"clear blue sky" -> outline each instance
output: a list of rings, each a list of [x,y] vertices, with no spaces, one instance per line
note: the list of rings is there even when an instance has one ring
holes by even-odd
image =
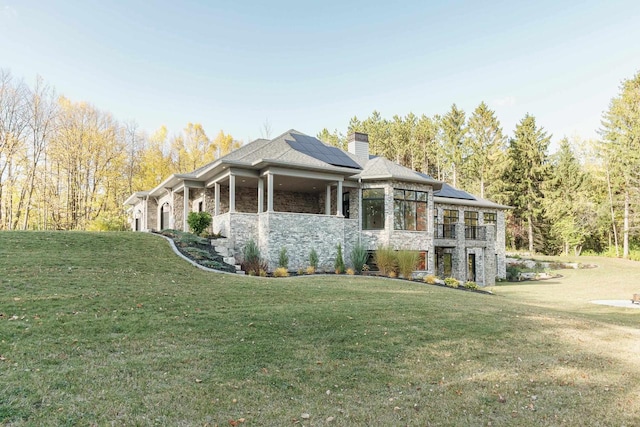
[[[31,83],[39,74],[60,93],[76,101],[85,100],[123,120],[133,120],[150,133],[164,124],[175,134],[189,122],[201,122],[211,138],[221,129],[244,141],[260,137],[265,120],[270,120],[273,137],[291,128],[314,135],[324,127],[345,132],[350,117],[366,118],[375,108],[388,118],[395,114],[444,114],[454,102],[469,114],[483,100],[496,112],[506,134],[512,135],[515,124],[529,111],[556,141],[563,136],[595,137],[601,115],[623,80],[640,71],[640,1],[550,1],[528,2],[500,1],[401,2],[351,1],[190,1],[0,0],[0,66]]]

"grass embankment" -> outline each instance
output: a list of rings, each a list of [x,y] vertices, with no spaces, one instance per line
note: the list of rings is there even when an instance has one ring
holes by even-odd
[[[572,272],[564,279],[553,282],[498,286],[490,296],[401,281],[339,276],[319,276],[277,280],[203,273],[172,254],[165,239],[140,233],[0,233],[0,421],[13,425],[227,425],[242,421],[244,425],[445,425],[640,425],[640,363],[637,356],[640,335],[635,327],[640,311],[589,305],[585,297],[604,294],[614,299],[628,298],[626,284],[614,280],[623,267],[631,277],[640,271],[636,264],[600,261],[604,268]],[[559,291],[572,298],[567,304]]]

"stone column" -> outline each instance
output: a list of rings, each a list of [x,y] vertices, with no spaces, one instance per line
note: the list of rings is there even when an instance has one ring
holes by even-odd
[[[457,279],[464,283],[467,277],[466,272],[466,268],[467,262],[466,255],[465,222],[458,222],[455,226],[456,245],[453,254],[452,264],[453,276]]]
[[[331,185],[329,184],[328,183],[326,187],[325,204],[325,215],[330,215],[331,195]]]
[[[494,286],[497,273],[496,259],[495,228],[494,224],[485,225],[486,241],[486,246],[483,252],[484,272],[484,286]]]
[[[235,175],[231,174],[230,173],[229,180],[229,212],[231,213],[235,212]]]
[[[337,184],[337,197],[336,199],[337,211],[336,215],[342,218],[343,214],[343,209],[342,202],[343,204],[342,195],[342,181],[338,181]]]
[[[257,209],[257,213],[262,213],[263,211],[264,199],[264,182],[262,178],[258,178],[258,187],[257,202],[258,204]]]
[[[218,216],[220,213],[220,184],[216,182],[214,185],[214,216]]]
[[[272,174],[268,172],[267,177],[267,212],[273,212],[274,210],[273,206],[274,204],[274,178]]]
[[[187,218],[190,211],[189,206],[189,187],[185,185],[184,187],[183,198],[183,231],[186,232],[188,231],[188,223]]]

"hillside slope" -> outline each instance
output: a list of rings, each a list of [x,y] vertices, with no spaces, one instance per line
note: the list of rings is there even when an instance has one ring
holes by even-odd
[[[496,297],[406,282],[343,276],[321,276],[284,279],[268,279],[201,272],[174,255],[165,239],[141,233],[0,232],[0,422],[12,425],[241,425],[520,425],[640,425],[640,367],[637,358],[639,332],[634,328],[639,312],[574,303],[568,309],[555,297],[563,282],[496,287]],[[579,291],[580,279],[594,272],[577,271],[565,281]]]

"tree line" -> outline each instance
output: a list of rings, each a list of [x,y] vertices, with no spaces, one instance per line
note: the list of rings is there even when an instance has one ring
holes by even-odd
[[[561,139],[554,153],[549,153],[551,137],[530,113],[524,116],[509,134],[505,133],[496,114],[482,101],[469,116],[454,104],[445,114],[432,116],[409,114],[384,118],[377,110],[363,120],[353,116],[346,133],[356,131],[368,133],[371,151],[487,199],[514,207],[508,214],[507,237],[510,248],[553,254],[558,253],[604,252],[623,257],[640,257],[633,249],[640,241],[637,224],[640,201],[640,77],[639,73],[623,82],[608,106],[604,106],[598,140]],[[58,94],[39,77],[30,85],[0,69],[0,230],[26,229],[95,230],[125,229],[128,225],[122,203],[132,192],[153,188],[170,174],[191,171],[240,146],[241,142],[221,130],[214,139],[208,136],[201,124],[189,123],[180,132],[172,134],[163,126],[151,135],[140,130],[135,123],[118,121],[111,114],[85,102],[74,102]],[[327,143],[346,148],[346,134],[324,128],[317,136]]]
[[[484,198],[513,207],[507,216],[507,241],[510,248],[550,254],[571,253],[578,255],[584,250],[640,259],[640,251],[632,252],[638,240],[638,208],[640,204],[640,73],[622,82],[619,92],[604,109],[598,140],[570,140],[565,137],[559,142],[556,152],[549,153],[551,137],[531,114],[526,114],[517,124],[511,134],[505,134],[495,113],[482,101],[469,116],[455,104],[444,114],[431,117],[412,113],[385,119],[377,110],[364,120],[354,117],[349,122],[347,134],[355,131],[369,134],[371,154],[381,155]],[[347,143],[345,135],[337,130],[332,132],[325,128],[317,136],[320,140],[345,149]]]
[[[55,90],[39,77],[32,86],[13,76],[8,70],[0,70],[0,230],[118,230],[127,228],[127,219],[123,207],[124,200],[135,191],[153,188],[170,174],[193,170],[238,147],[242,144],[221,130],[215,138],[208,137],[201,124],[188,123],[182,131],[171,136],[164,126],[150,136],[142,132],[134,122],[120,122],[109,113],[85,102],[76,102],[56,94]]]

